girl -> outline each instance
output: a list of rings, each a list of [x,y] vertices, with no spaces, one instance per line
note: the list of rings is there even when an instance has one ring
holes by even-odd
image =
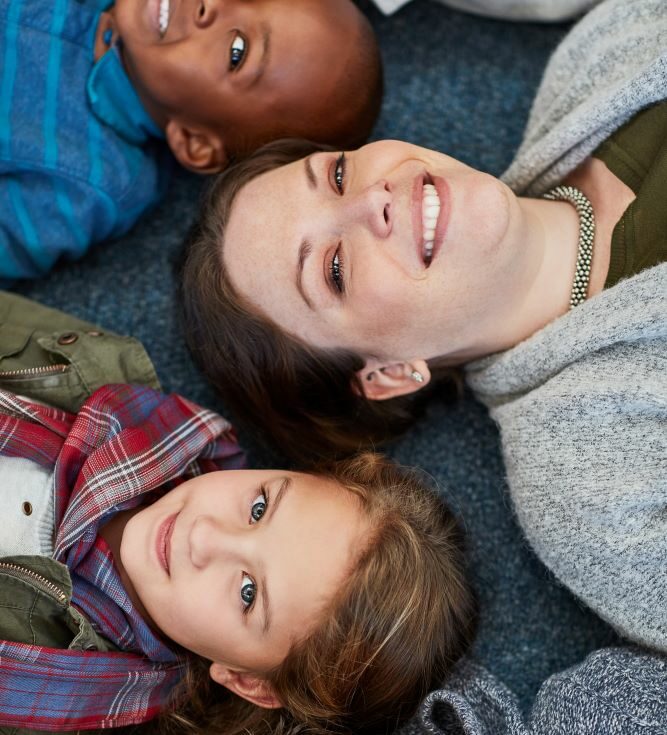
[[[136,386],[114,385],[97,389],[75,416],[0,390],[0,428],[5,508],[0,567],[0,651],[0,726],[13,733],[15,727],[54,731],[115,727],[140,723],[158,716],[157,731],[239,733],[340,732],[390,730],[411,714],[428,689],[435,686],[466,647],[472,628],[472,599],[464,578],[460,537],[453,518],[416,476],[370,454],[314,474],[241,470],[242,458],[230,426],[222,418],[179,397]]]

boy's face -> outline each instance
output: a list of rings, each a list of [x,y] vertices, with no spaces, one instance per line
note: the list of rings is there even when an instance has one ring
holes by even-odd
[[[346,114],[326,104],[347,73],[345,60],[358,53],[360,17],[358,9],[348,0],[117,0],[112,11],[118,35],[122,42],[124,64],[148,111],[159,125],[164,126],[172,118],[191,125],[209,126],[223,131],[227,150],[242,152],[278,135],[306,135],[316,139],[319,126],[331,129],[332,118]]]
[[[362,544],[369,525],[358,498],[332,481],[310,475],[271,470],[213,471],[185,482],[133,516],[124,529],[120,550],[121,560],[133,588],[156,626],[166,635],[184,647],[234,671],[264,673],[283,661],[291,645],[316,624],[321,610],[339,588]]]

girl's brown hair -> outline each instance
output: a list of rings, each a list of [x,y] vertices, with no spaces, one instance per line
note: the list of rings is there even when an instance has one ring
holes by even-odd
[[[185,704],[177,711],[159,718],[160,733],[215,733],[219,735],[313,735],[389,733],[413,714],[425,693],[441,684],[448,671],[469,645],[474,631],[475,603],[466,579],[461,533],[452,514],[424,482],[422,476],[374,454],[366,454],[335,464],[322,473],[358,496],[373,530],[347,579],[323,613],[320,627],[294,646],[283,663],[267,676],[284,707],[277,710],[261,709],[225,691],[209,679],[207,662],[193,661],[182,698]]]
[[[269,144],[247,159],[231,167],[215,180],[206,194],[198,221],[191,231],[184,256],[180,281],[182,310],[187,344],[199,366],[235,413],[265,430],[287,455],[303,463],[312,463],[330,455],[344,456],[382,442],[406,429],[413,421],[428,390],[419,391],[419,395],[384,401],[372,401],[365,398],[356,374],[366,364],[362,356],[347,349],[322,349],[311,346],[285,331],[241,297],[233,288],[223,262],[225,230],[235,198],[244,185],[261,174],[319,151],[331,149],[308,141],[287,139]],[[442,378],[455,378],[456,371],[431,364],[432,384],[442,388]],[[445,381],[451,392],[458,390],[458,381]]]

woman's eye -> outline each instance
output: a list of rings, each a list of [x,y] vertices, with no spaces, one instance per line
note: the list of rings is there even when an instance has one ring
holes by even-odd
[[[334,168],[334,183],[338,191],[341,196],[344,192],[345,173],[346,163],[345,154],[343,152],[337,159]]]
[[[257,523],[264,515],[268,506],[268,497],[263,493],[262,493],[256,497],[251,506],[250,517],[250,523]]]
[[[331,282],[335,289],[340,293],[344,293],[343,263],[340,252],[340,248],[338,248],[333,257],[330,264],[330,276]]]
[[[244,610],[247,611],[251,608],[255,600],[257,591],[255,582],[247,575],[243,574],[240,594]]]
[[[246,40],[238,33],[236,33],[232,42],[230,50],[230,64],[229,66],[230,70],[236,70],[244,61],[246,50]]]

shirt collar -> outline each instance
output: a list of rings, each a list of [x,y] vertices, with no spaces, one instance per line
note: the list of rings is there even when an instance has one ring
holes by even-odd
[[[131,144],[138,145],[145,143],[150,137],[164,138],[164,134],[147,113],[123,66],[119,46],[114,44],[94,65],[88,77],[86,90],[88,99],[94,113],[98,118]]]

